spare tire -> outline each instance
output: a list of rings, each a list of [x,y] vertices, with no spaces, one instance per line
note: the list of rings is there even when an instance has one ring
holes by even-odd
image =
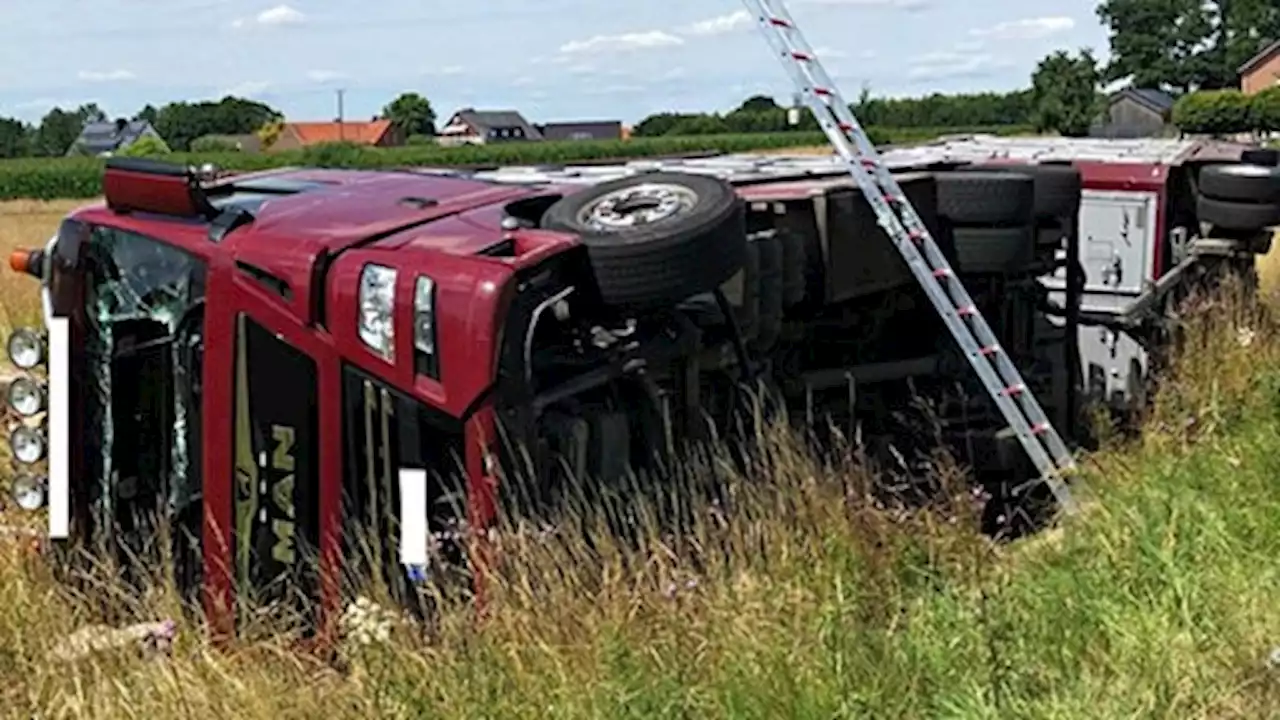
[[[1257,230],[1280,225],[1280,206],[1269,204],[1225,201],[1202,196],[1197,199],[1197,212],[1200,220],[1225,230]]]
[[[1070,165],[1046,164],[1017,164],[1011,165],[989,164],[979,164],[971,166],[973,170],[988,172],[1010,172],[1030,176],[1033,182],[1034,206],[1034,215],[1039,219],[1076,218],[1081,205],[1082,191],[1082,179],[1079,170]]]
[[[1016,227],[958,227],[953,230],[958,256],[958,270],[963,274],[971,273],[998,274],[1015,273],[1030,264],[1034,258],[1035,236],[1034,228],[1030,226]]]
[[[938,214],[958,226],[1018,226],[1030,224],[1034,218],[1035,203],[1034,180],[1022,172],[958,170],[936,173]]]
[[[1243,150],[1241,157],[1241,162],[1245,163],[1270,167],[1280,166],[1280,150],[1269,148],[1255,148]]]
[[[1249,203],[1280,204],[1280,168],[1241,163],[1236,164],[1209,165],[1201,169],[1199,176],[1199,192],[1207,198],[1235,202]]]
[[[564,197],[549,207],[540,220],[542,228],[576,234],[586,247],[602,299],[611,306],[633,310],[653,309],[673,305],[693,296],[716,290],[743,267],[747,247],[745,206],[731,185],[715,177],[660,171],[603,182]]]

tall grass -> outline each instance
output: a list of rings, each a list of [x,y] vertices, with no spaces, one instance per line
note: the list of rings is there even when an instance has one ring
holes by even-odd
[[[124,650],[66,663],[47,658],[60,640],[97,614],[97,608],[59,587],[19,542],[0,543],[0,713],[6,717],[320,717],[813,718],[1061,717],[1280,717],[1280,670],[1268,668],[1267,657],[1280,642],[1280,577],[1273,558],[1280,556],[1280,454],[1280,337],[1266,310],[1228,292],[1206,303],[1187,320],[1188,347],[1154,401],[1149,425],[1141,440],[1105,449],[1086,462],[1091,497],[1083,514],[1032,540],[1007,545],[978,533],[974,497],[955,491],[930,507],[910,509],[870,498],[869,479],[851,448],[826,459],[811,454],[784,430],[763,430],[764,451],[746,475],[733,474],[714,453],[703,464],[719,464],[732,495],[730,511],[704,504],[690,536],[680,543],[651,528],[634,547],[596,531],[514,535],[503,541],[504,564],[485,619],[479,622],[466,606],[447,606],[429,634],[392,619],[384,641],[345,644],[345,664],[335,667],[290,651],[281,634],[214,650],[199,627],[184,621],[171,657],[152,660]],[[139,620],[178,616],[175,594],[162,576],[118,603]],[[937,468],[946,486],[960,478],[943,459]]]
[[[398,617],[362,620],[366,630],[343,641],[342,663],[331,664],[291,650],[286,629],[263,621],[241,642],[215,649],[200,622],[184,617],[172,580],[159,570],[137,591],[124,589],[114,567],[97,568],[95,600],[62,586],[19,534],[0,535],[0,718],[313,718],[425,717],[688,718],[1280,717],[1280,576],[1274,560],[1280,551],[1280,336],[1267,308],[1230,288],[1198,302],[1184,329],[1187,343],[1156,396],[1140,439],[1114,442],[1084,461],[1088,494],[1082,514],[1030,540],[1007,544],[977,532],[981,499],[962,490],[962,471],[940,456],[937,477],[948,491],[928,507],[902,507],[870,492],[873,480],[852,445],[820,458],[779,427],[761,427],[761,452],[743,474],[714,452],[688,468],[690,480],[714,467],[729,487],[729,502],[696,506],[692,531],[678,541],[659,530],[656,508],[639,499],[627,504],[646,530],[635,544],[619,543],[590,516],[580,530],[502,535],[502,563],[485,619],[478,623],[469,605],[446,603],[434,626],[424,630]],[[136,643],[69,661],[54,657],[69,635],[104,619],[104,595],[116,622],[175,618],[180,630],[170,655],[138,653]],[[34,286],[22,279],[0,283],[0,302],[12,323],[35,317]],[[38,242],[47,230],[34,225],[5,235],[4,242]],[[30,525],[5,509],[0,525]],[[364,588],[372,601],[385,601],[382,587]]]

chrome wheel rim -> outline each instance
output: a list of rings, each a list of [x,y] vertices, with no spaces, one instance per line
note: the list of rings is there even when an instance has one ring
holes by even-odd
[[[606,194],[585,206],[579,213],[578,221],[582,224],[597,230],[617,230],[650,225],[665,220],[692,209],[697,202],[698,196],[694,191],[684,186],[666,183],[644,183],[616,190]]]

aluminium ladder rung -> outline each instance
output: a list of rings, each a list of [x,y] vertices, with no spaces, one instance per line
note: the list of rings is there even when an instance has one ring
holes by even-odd
[[[1075,468],[1074,459],[1006,353],[1000,351],[999,341],[937,246],[923,222],[892,175],[781,0],[744,0],[810,110],[875,212],[879,224],[894,243],[989,394],[1016,435],[1028,455],[1067,513],[1076,509],[1062,475]]]

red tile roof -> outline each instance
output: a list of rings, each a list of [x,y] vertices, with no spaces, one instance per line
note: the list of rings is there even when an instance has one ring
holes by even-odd
[[[392,128],[392,122],[386,119],[364,122],[345,121],[340,124],[336,122],[292,122],[286,124],[285,131],[293,130],[302,145],[309,145],[341,141],[373,145],[380,141]]]

